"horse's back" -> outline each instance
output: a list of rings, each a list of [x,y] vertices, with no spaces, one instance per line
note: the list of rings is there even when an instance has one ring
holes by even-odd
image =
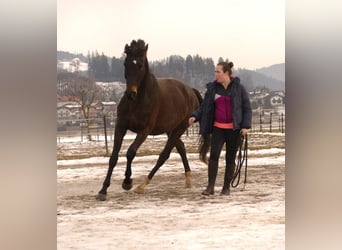
[[[190,115],[199,105],[199,101],[193,89],[184,83],[176,79],[170,78],[157,78],[160,94],[159,92],[160,101],[159,112],[157,120],[158,121],[156,127],[158,127],[163,124],[168,124],[172,127],[176,127],[180,124],[184,124],[181,126],[187,127],[188,122],[187,122]]]
[[[166,100],[169,101],[171,100],[174,101],[183,105],[186,104],[192,104],[188,101],[193,102],[198,103],[198,99],[193,89],[183,82],[179,80],[172,78],[157,78],[157,80],[159,87],[160,91],[160,95],[165,97]]]

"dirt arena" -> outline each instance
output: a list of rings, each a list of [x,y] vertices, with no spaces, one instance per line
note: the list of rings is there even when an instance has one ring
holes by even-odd
[[[224,197],[219,195],[223,182],[224,166],[223,153],[221,157],[214,195],[209,197],[202,196],[201,192],[207,184],[207,166],[198,160],[198,154],[188,152],[188,157],[192,171],[193,187],[186,190],[183,165],[178,154],[172,153],[169,159],[156,174],[143,195],[134,193],[134,189],[151,170],[157,158],[156,154],[138,155],[133,162],[133,189],[125,192],[121,187],[125,169],[125,159],[122,155],[114,170],[106,201],[97,201],[95,198],[102,185],[108,166],[108,157],[94,157],[77,160],[57,160],[57,249],[229,249],[285,249],[285,134],[251,134],[249,140],[248,171],[247,184],[243,190],[244,171],[242,174],[239,186],[232,189],[230,196]],[[59,142],[57,147],[62,150],[68,147],[85,151],[89,144]],[[162,142],[162,138],[150,138],[143,147],[156,149]],[[186,146],[194,142],[185,140]]]

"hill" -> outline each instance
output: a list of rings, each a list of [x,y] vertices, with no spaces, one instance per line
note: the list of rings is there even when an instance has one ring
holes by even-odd
[[[264,67],[259,69],[256,69],[256,72],[261,73],[272,78],[285,82],[285,63],[281,63],[279,64],[275,64],[268,67]]]
[[[269,89],[274,91],[279,90],[285,90],[285,62],[280,64],[275,64],[268,67],[264,67],[254,70],[243,69],[239,69],[233,74],[240,77],[242,83],[246,86],[249,91],[255,88],[261,88],[265,87]],[[173,64],[168,65],[164,65],[161,69],[154,68],[153,70],[157,76],[168,76],[178,78],[180,78],[183,73],[177,72],[177,68],[172,65],[177,63],[173,61]],[[67,62],[77,57],[81,60],[80,61],[86,64],[88,63],[88,58],[81,54],[74,54],[69,52],[61,51],[57,51],[57,60]],[[204,79],[212,79],[213,75],[214,68],[214,64],[210,66],[213,68],[203,69],[202,67],[199,71],[202,76],[199,77],[205,82],[210,80],[203,80]],[[119,79],[123,78],[123,67],[121,59],[117,59],[116,63],[121,66],[116,68],[120,71],[115,73],[120,76],[119,78],[116,76],[115,80],[111,79],[111,81],[116,81]],[[201,80],[195,79],[192,75],[192,79],[181,79],[187,82],[193,81],[199,83],[200,86],[205,86],[205,84],[201,82]],[[96,78],[97,81],[105,81],[111,77],[107,78]],[[69,69],[71,65],[67,64],[64,68]],[[181,59],[178,63],[185,63]],[[111,65],[108,65],[110,70]],[[83,67],[88,69],[88,64],[87,67]],[[103,67],[101,64],[99,67]],[[182,65],[181,68],[185,67]]]
[[[267,74],[259,73],[259,72],[246,69],[238,69],[234,74],[240,78],[243,85],[247,87],[247,89],[251,90],[255,88],[261,88],[265,87],[272,91],[283,90],[285,90],[285,81],[282,81],[266,75]]]
[[[71,61],[73,59],[78,57],[82,62],[84,62],[88,63],[88,58],[82,54],[74,54],[69,52],[63,51],[57,51],[57,60],[62,61]]]

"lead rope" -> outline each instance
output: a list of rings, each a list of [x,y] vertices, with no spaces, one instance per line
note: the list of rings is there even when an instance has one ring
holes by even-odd
[[[245,163],[245,176],[243,189],[244,191],[247,180],[247,162],[248,156],[247,158],[248,142],[248,137],[246,134],[245,136],[241,136],[239,148],[239,151],[237,163],[237,167],[232,178],[231,185],[234,189],[235,188],[239,185],[241,172],[241,169],[244,163]],[[234,183],[236,180],[237,178],[237,181],[234,185]],[[242,150],[243,151],[243,155],[242,152]]]

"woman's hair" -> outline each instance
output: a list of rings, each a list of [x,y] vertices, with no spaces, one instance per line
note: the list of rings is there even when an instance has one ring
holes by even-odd
[[[221,65],[223,68],[223,72],[227,72],[228,70],[229,75],[232,75],[232,69],[234,65],[233,62],[228,62],[230,63],[226,62],[220,62],[216,65]]]

